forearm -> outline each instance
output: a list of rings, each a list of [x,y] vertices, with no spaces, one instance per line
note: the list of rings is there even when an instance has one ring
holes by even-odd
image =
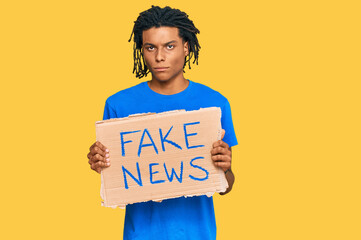
[[[226,191],[222,193],[220,193],[220,195],[224,195],[230,192],[232,189],[235,179],[235,177],[231,169],[226,173],[226,176],[225,174],[228,183],[228,187]]]

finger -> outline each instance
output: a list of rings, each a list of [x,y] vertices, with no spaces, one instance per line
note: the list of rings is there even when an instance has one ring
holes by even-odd
[[[229,169],[231,167],[231,163],[229,162],[214,162],[215,166],[220,167],[224,169]]]
[[[110,154],[104,151],[99,147],[97,146],[95,146],[91,149],[90,154],[93,156],[97,154],[101,155],[102,157],[106,157],[107,153],[108,155]]]
[[[92,148],[96,145],[97,141],[94,143],[93,143],[89,149],[90,152]]]
[[[96,164],[91,164],[91,169],[97,172],[97,173],[101,173],[102,168],[101,167],[97,167]]]
[[[110,160],[109,157],[104,157],[99,154],[95,154],[97,155],[92,156],[90,161],[91,163],[95,163],[99,161],[106,163],[111,161]]]
[[[109,152],[109,151],[101,142],[97,141],[96,141],[95,145],[101,149],[101,150],[105,152]]]
[[[219,140],[213,143],[213,148],[220,146],[225,148],[229,148],[229,145],[225,142],[221,140]]]
[[[221,138],[222,140],[225,134],[225,130],[223,128],[221,134]]]
[[[102,167],[97,167],[95,163],[91,163],[93,164],[90,164],[90,168],[98,173],[100,173],[102,169],[100,168]]]
[[[90,150],[89,148],[91,154],[94,155],[97,153],[101,154],[102,155],[106,155],[104,154],[109,153],[109,151],[104,145],[97,141],[97,142],[94,143],[90,148]]]
[[[105,168],[110,166],[110,162],[106,162],[98,161],[98,162],[91,164],[93,165],[93,169],[101,168]]]
[[[228,149],[223,147],[217,146],[219,147],[216,147],[211,150],[211,154],[213,155],[217,154],[230,155],[230,153]]]
[[[90,166],[91,169],[95,171],[96,171],[95,163],[91,163]]]
[[[100,147],[101,148],[105,151],[107,149],[101,142],[97,141],[93,143],[89,149],[89,151],[96,146]]]
[[[231,162],[231,157],[228,155],[214,155],[211,157],[214,162]]]

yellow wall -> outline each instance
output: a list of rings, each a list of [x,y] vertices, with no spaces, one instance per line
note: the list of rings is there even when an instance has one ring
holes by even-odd
[[[237,178],[233,191],[227,196],[214,196],[219,239],[271,240],[318,239],[361,239],[360,224],[360,79],[361,54],[360,43],[360,5],[355,1],[196,1],[192,0],[164,1],[68,1],[3,1],[0,6],[1,151],[1,235],[7,239],[122,239],[124,210],[100,207],[100,177],[89,169],[86,156],[89,147],[95,140],[95,121],[102,119],[103,109],[106,98],[118,91],[139,83],[132,73],[132,43],[128,43],[134,22],[140,12],[147,9],[153,4],[163,6],[169,5],[187,12],[201,32],[199,37],[201,48],[199,64],[186,71],[186,77],[216,89],[230,100],[239,145],[233,149],[233,169]]]

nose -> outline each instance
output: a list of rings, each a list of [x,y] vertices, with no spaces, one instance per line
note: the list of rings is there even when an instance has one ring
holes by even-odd
[[[159,62],[166,60],[165,59],[165,55],[163,50],[162,49],[158,49],[157,53],[156,54],[156,61]]]

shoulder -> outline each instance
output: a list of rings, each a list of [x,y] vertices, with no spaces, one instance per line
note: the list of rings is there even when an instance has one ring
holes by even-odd
[[[219,92],[203,84],[195,82],[193,82],[195,93],[206,98],[207,98],[208,101],[215,101],[222,105],[224,104],[228,104],[228,101],[226,97],[224,96]]]
[[[125,102],[130,101],[135,97],[140,94],[141,94],[144,88],[144,84],[146,84],[146,82],[142,82],[134,86],[121,90],[110,96],[106,99],[107,104],[113,105],[117,105],[117,103],[121,102]]]

